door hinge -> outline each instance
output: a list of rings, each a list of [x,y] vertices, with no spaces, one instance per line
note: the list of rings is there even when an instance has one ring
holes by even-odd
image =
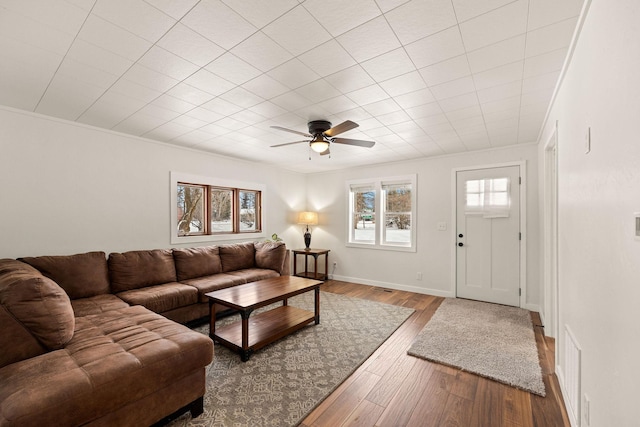
[[[519,288],[519,296],[523,295],[522,294],[522,290],[523,289]]]
[[[520,186],[522,182],[522,178],[520,177],[519,177],[519,184]]]
[[[523,233],[519,232],[519,240],[522,240],[522,234]]]

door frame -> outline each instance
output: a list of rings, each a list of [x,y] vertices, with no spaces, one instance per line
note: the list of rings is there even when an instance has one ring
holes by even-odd
[[[545,335],[559,339],[559,299],[558,266],[558,123],[556,122],[553,133],[547,141],[544,147],[544,186],[543,231],[544,240],[543,253],[544,305],[541,310],[542,322],[545,327]]]
[[[527,246],[526,219],[527,215],[526,202],[526,175],[526,161],[522,161],[508,162],[502,163],[470,166],[453,168],[451,177],[451,200],[452,206],[451,225],[451,239],[452,243],[451,248],[452,259],[451,272],[452,281],[451,286],[451,292],[457,299],[457,256],[456,243],[457,239],[456,235],[457,231],[457,173],[460,172],[514,166],[519,166],[521,180],[520,189],[520,228],[521,232],[520,249],[520,285],[521,293],[519,299],[519,307],[526,308],[527,288],[526,276],[527,272],[526,264],[527,254],[526,250]]]

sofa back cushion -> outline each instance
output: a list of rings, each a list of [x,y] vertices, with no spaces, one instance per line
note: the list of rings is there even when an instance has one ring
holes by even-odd
[[[85,298],[110,293],[106,253],[102,252],[90,252],[86,253],[66,256],[47,256],[18,258],[22,261],[36,268],[45,276],[51,279],[64,289],[71,299]]]
[[[177,280],[181,281],[221,273],[222,269],[218,246],[210,246],[206,247],[186,248],[173,249],[173,253],[176,271]]]
[[[47,350],[60,349],[73,338],[75,319],[69,297],[63,289],[51,280],[25,264],[15,260],[0,260],[0,337],[3,349],[0,358],[0,366],[42,354]]]
[[[131,251],[123,253],[111,253],[108,259],[108,263],[112,292],[116,293],[129,290],[172,282],[176,282],[176,271],[172,251],[169,249],[164,250],[158,249],[154,250]]]
[[[253,242],[245,242],[245,243],[221,245],[219,248],[220,256],[222,264],[222,271],[225,272],[233,271],[255,267],[255,248]]]
[[[256,251],[255,258],[256,267],[274,270],[281,274],[283,270],[286,253],[286,246],[284,242],[256,242],[255,247]]]

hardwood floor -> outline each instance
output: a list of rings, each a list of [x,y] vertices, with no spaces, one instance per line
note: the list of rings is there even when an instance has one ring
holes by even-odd
[[[437,426],[489,427],[512,426],[525,427],[538,426],[543,427],[570,426],[553,368],[554,354],[554,340],[544,336],[540,327],[535,327],[535,332],[547,396],[543,398],[463,371],[406,355],[406,351],[443,300],[444,298],[336,281],[328,281],[320,288],[325,291],[412,308],[416,311],[387,341],[301,423],[301,427],[372,426]],[[541,324],[537,313],[532,313],[534,326]]]

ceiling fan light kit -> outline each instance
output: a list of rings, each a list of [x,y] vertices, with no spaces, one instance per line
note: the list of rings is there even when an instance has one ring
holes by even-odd
[[[274,145],[271,147],[277,147],[305,142],[308,142],[311,149],[316,152],[325,155],[330,154],[330,144],[333,143],[358,146],[370,148],[374,146],[376,142],[342,138],[335,138],[335,136],[352,129],[359,127],[357,123],[348,120],[334,127],[329,121],[323,120],[308,121],[308,126],[309,134],[302,132],[277,126],[270,126],[272,128],[301,135],[311,139]]]

